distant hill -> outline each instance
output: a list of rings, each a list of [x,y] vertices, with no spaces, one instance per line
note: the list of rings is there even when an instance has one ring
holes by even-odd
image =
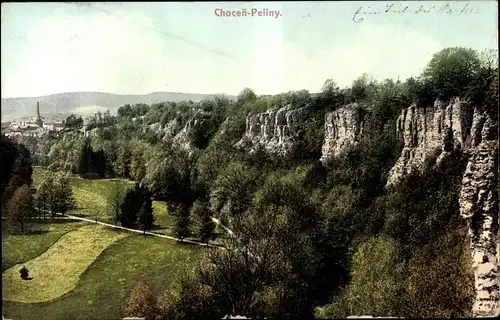
[[[116,114],[118,108],[126,104],[131,104],[144,103],[149,105],[153,103],[172,101],[176,102],[186,100],[199,101],[213,98],[214,94],[198,94],[167,92],[156,92],[144,95],[124,95],[96,92],[74,92],[70,93],[62,93],[38,97],[1,98],[1,111],[2,121],[8,121],[14,119],[23,119],[32,117],[36,115],[36,102],[40,101],[40,114],[48,120],[63,120],[72,113],[84,115],[99,110],[105,110],[109,109],[112,114]],[[232,95],[227,97],[234,98]]]

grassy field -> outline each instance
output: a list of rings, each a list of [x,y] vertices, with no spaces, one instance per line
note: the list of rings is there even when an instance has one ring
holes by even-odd
[[[50,220],[33,222],[27,235],[10,235],[4,232],[2,236],[2,291],[3,298],[2,303],[4,317],[15,319],[119,319],[123,316],[122,307],[135,281],[141,280],[149,284],[158,296],[178,283],[180,278],[193,271],[207,251],[206,247],[177,243],[167,239],[113,231],[87,223],[64,220]],[[118,187],[132,186],[134,182],[114,179],[88,180],[74,176],[72,180],[73,192],[79,208],[71,214],[95,217],[102,221],[110,221],[108,198],[112,190]],[[169,214],[165,202],[153,201],[153,208],[156,219],[153,231],[173,236],[174,218]],[[22,281],[19,276],[19,269],[25,264],[34,280]],[[39,185],[44,169],[35,168],[33,176],[35,187]]]
[[[68,213],[82,217],[95,218],[97,214],[98,220],[109,223],[113,223],[111,216],[111,209],[109,200],[109,196],[115,189],[131,187],[135,184],[133,181],[122,179],[104,179],[96,180],[82,179],[77,176],[73,176],[72,183],[72,188],[78,208]],[[156,219],[154,229],[155,232],[168,235],[173,236],[174,218],[168,214],[166,203],[158,201],[153,201],[153,208]],[[33,183],[36,188],[41,182],[45,169],[41,168],[34,168],[33,175]]]
[[[155,291],[159,295],[176,283],[183,276],[192,271],[207,251],[205,247],[179,244],[169,240],[150,236],[136,235],[134,234],[115,242],[101,253],[79,278],[79,282],[73,290],[61,297],[49,302],[29,304],[2,300],[3,314],[7,318],[28,320],[29,319],[119,319],[123,316],[122,311],[122,306],[134,282],[138,280],[142,280],[149,284]]]
[[[78,282],[79,277],[104,249],[116,241],[131,234],[98,225],[89,225],[70,232],[64,235],[46,251],[42,254],[35,258],[6,270],[2,275],[2,298],[6,300],[27,303],[34,303],[53,300],[72,290]],[[27,281],[20,278],[19,271],[23,265],[29,270],[32,280]]]
[[[30,225],[27,234],[23,235],[12,235],[8,233],[8,226],[2,222],[2,272],[11,267],[17,264],[31,260],[44,252],[48,249],[65,234],[89,223],[83,222],[59,220],[42,220]]]
[[[123,179],[102,179],[96,180],[82,179],[74,174],[71,182],[73,192],[76,202],[78,208],[70,212],[71,214],[93,218],[97,216],[100,221],[111,222],[111,210],[109,198],[113,191],[119,188],[123,188],[132,187],[135,182]],[[33,186],[38,187],[41,182],[45,169],[41,168],[34,168],[33,173]]]

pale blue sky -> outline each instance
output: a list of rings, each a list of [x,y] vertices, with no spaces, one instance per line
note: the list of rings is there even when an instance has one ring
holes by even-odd
[[[93,3],[89,6],[66,3],[53,4],[43,3],[2,4],[1,53],[1,97],[35,96],[74,91],[97,91],[124,94],[144,94],[157,91],[236,94],[244,87],[251,87],[258,95],[304,89],[317,93],[327,78],[332,78],[344,88],[365,71],[379,78],[406,78],[419,73],[435,52],[447,46],[465,46],[480,50],[498,47],[497,6],[496,1],[444,2],[419,1],[397,2],[309,2],[231,3]],[[228,10],[257,8],[280,11],[281,16],[217,17],[213,11],[218,8]],[[353,16],[361,6],[363,12],[380,12],[382,13],[358,16],[365,19],[360,23],[353,22]],[[408,5],[407,13],[384,13],[388,4],[394,4],[392,9],[402,9]],[[415,13],[423,5],[426,10],[434,6],[430,13]],[[474,9],[476,13],[458,13],[468,3],[467,10]],[[439,9],[448,4],[454,13]]]

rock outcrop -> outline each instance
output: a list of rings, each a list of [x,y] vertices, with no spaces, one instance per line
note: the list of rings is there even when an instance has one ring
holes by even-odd
[[[325,123],[324,127],[325,135],[322,150],[322,155],[320,161],[325,162],[341,154],[349,148],[355,146],[359,141],[363,135],[365,124],[366,112],[355,103],[325,114]]]
[[[179,125],[178,121],[175,119],[170,121],[164,126],[159,122],[155,123],[152,124],[147,127],[147,130],[149,130],[160,136],[163,141],[168,141],[174,137],[176,133],[178,133],[179,129]],[[143,132],[147,131],[144,127]]]
[[[161,123],[154,123],[148,126],[147,129],[161,136],[162,140],[167,142],[171,142],[179,145],[184,148],[189,149],[192,147],[189,138],[189,134],[191,133],[195,126],[199,125],[204,122],[209,114],[201,111],[196,111],[189,119],[183,127],[176,118],[165,124],[163,127]],[[146,127],[142,130],[145,131]]]
[[[462,217],[466,219],[469,229],[472,253],[472,267],[474,272],[476,296],[472,312],[474,316],[498,316],[500,312],[499,269],[500,240],[498,230],[499,222],[498,183],[498,141],[484,141],[471,150],[467,166],[462,181],[462,188],[460,194],[460,212]]]
[[[485,113],[457,98],[447,105],[437,101],[433,107],[425,109],[414,106],[403,110],[397,121],[397,134],[404,144],[401,154],[395,165],[390,171],[387,184],[393,185],[413,170],[422,169],[426,160],[434,160],[437,155],[436,164],[446,163],[446,157],[453,151],[463,152],[468,162],[463,176],[459,202],[461,216],[467,221],[472,255],[472,266],[475,278],[475,289],[476,295],[472,312],[474,316],[494,316],[500,314],[500,293],[498,272],[500,259],[500,242],[498,230],[499,223],[498,146],[497,124]]]
[[[387,185],[392,185],[398,182],[413,170],[422,168],[425,161],[433,156],[438,155],[437,163],[441,163],[451,151],[464,149],[470,147],[471,143],[471,138],[470,134],[472,125],[473,113],[473,109],[465,102],[457,98],[450,104],[446,105],[439,101],[435,102],[433,107],[427,108],[419,108],[415,105],[403,110],[397,120],[396,129],[396,135],[403,143],[403,149],[396,163],[389,173],[388,178]]]
[[[207,119],[210,113],[198,110],[193,115],[186,123],[182,129],[173,137],[172,141],[175,143],[188,150],[192,150],[193,148],[191,141],[189,136],[194,129],[198,126],[203,124]]]
[[[242,139],[236,143],[236,147],[250,147],[252,153],[258,145],[262,146],[269,152],[274,154],[283,155],[287,154],[291,149],[299,136],[300,130],[307,116],[306,107],[296,109],[292,109],[292,105],[280,108],[253,115],[249,115],[246,120],[246,131]]]

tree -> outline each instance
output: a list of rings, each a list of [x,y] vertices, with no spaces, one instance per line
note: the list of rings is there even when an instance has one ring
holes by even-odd
[[[94,168],[94,172],[93,173],[97,174],[98,177],[103,178],[105,177],[106,171],[106,165],[107,161],[106,156],[103,149],[99,149],[98,151],[91,151],[91,158],[92,168]]]
[[[144,199],[144,201],[139,212],[138,219],[138,226],[142,229],[144,234],[145,234],[146,230],[150,230],[153,225],[154,220],[155,222],[155,218],[153,214],[152,202],[150,196],[149,199]]]
[[[214,235],[213,233],[215,228],[215,224],[211,217],[209,206],[207,202],[196,201],[193,205],[191,209],[191,216],[197,217],[198,221],[198,227],[197,234],[199,237],[201,242],[207,243],[212,239]]]
[[[65,122],[64,123],[66,128],[71,129],[81,129],[83,126],[83,121],[82,117],[78,117],[72,114],[71,115],[67,117]]]
[[[91,164],[92,150],[89,139],[86,139],[84,144],[82,147],[80,156],[78,169],[78,173],[82,176],[90,172],[91,170]]]
[[[246,87],[238,94],[237,101],[240,103],[255,101],[257,98],[256,94],[254,93],[252,89]]]
[[[134,227],[138,226],[145,232],[146,230],[151,228],[154,221],[152,206],[151,193],[148,188],[137,183],[136,183],[134,188],[130,189],[127,191],[119,208],[120,208],[119,220],[124,227]]]
[[[28,269],[24,266],[20,269],[20,275],[21,279],[26,280],[29,278],[29,273]]]
[[[401,315],[406,318],[432,318],[436,317],[445,318],[455,317],[460,318],[470,317],[475,295],[474,284],[474,276],[472,271],[469,245],[466,239],[466,229],[459,229],[449,231],[442,235],[434,242],[415,250],[413,256],[408,262],[406,270],[406,277],[403,282],[405,290],[401,304],[403,311]]]
[[[17,150],[15,141],[8,137],[3,134],[1,136],[1,150],[0,148],[2,162],[1,160],[0,183],[0,192],[2,196],[12,176],[13,168],[14,161],[17,154]]]
[[[13,174],[17,175],[22,178],[25,184],[31,185],[32,181],[32,172],[33,172],[31,155],[29,151],[23,144],[17,143],[17,156],[15,159],[13,166]]]
[[[116,186],[116,187],[112,192],[109,197],[109,201],[112,215],[115,223],[116,226],[120,220],[121,212],[121,208],[120,208],[124,198],[124,191],[122,187]]]
[[[282,229],[278,230],[276,215],[270,213],[265,215],[254,216],[250,219],[242,221],[235,229],[236,236],[227,238],[224,243],[227,250],[221,250],[217,248],[211,248],[208,255],[210,263],[204,265],[199,269],[198,280],[202,287],[211,288],[214,297],[217,301],[217,308],[226,314],[238,314],[249,315],[254,308],[258,294],[268,286],[278,284],[285,274],[283,254],[283,249],[279,244],[277,235]]]
[[[68,173],[48,171],[44,176],[36,194],[36,204],[38,209],[42,212],[45,220],[45,214],[48,209],[51,213],[53,219],[57,213],[63,215],[68,211],[76,207],[76,202],[73,195],[71,180],[70,176]]]
[[[2,209],[9,201],[9,200],[13,195],[17,189],[23,185],[24,185],[24,182],[22,178],[17,175],[13,175],[9,181],[2,195]]]
[[[134,188],[128,190],[121,205],[120,204],[120,209],[121,213],[120,218],[121,225],[125,227],[134,227],[138,220],[138,215],[143,203],[142,193],[142,189],[138,183],[136,183]]]
[[[402,292],[402,285],[401,287],[403,265],[399,259],[401,258],[399,244],[394,240],[390,238],[372,238],[357,248],[353,258],[351,270],[351,280],[346,292],[350,309],[353,314],[367,314],[377,316],[392,316],[397,315],[399,303],[398,298]]]
[[[30,185],[32,182],[32,162],[30,152],[25,146],[10,138],[2,134],[1,137],[1,178],[0,187],[2,202],[2,207],[7,204],[8,200],[19,186],[26,184]],[[17,177],[12,180],[12,179],[15,175]]]
[[[326,108],[331,110],[337,107],[344,102],[344,98],[336,82],[331,79],[327,79],[322,88],[320,98],[320,103],[315,104],[316,109],[322,109]]]
[[[157,299],[153,292],[147,284],[141,281],[134,283],[128,299],[124,308],[124,313],[126,316],[143,317],[147,320],[154,320],[158,312]]]
[[[53,180],[54,178],[53,174],[46,173],[41,182],[37,190],[35,201],[36,207],[41,214],[42,212],[44,220],[46,217],[46,212],[51,209],[51,200],[54,182]]]
[[[425,82],[429,83],[432,87],[432,89],[437,98],[445,101],[453,97],[463,95],[467,88],[474,78],[480,67],[480,60],[478,54],[475,50],[462,47],[446,48],[436,53],[426,67],[422,75]]]
[[[216,300],[212,289],[208,286],[202,285],[196,276],[187,275],[181,278],[180,288],[179,292],[175,295],[171,293],[165,296],[163,300],[169,299],[169,304],[171,304],[173,299],[174,305],[165,305],[163,301],[163,305],[167,308],[163,308],[164,312],[161,314],[165,317],[161,320],[176,319],[223,319],[224,313],[220,311],[221,307],[218,300]]]
[[[56,179],[52,180],[54,184],[52,190],[51,197],[51,207],[52,217],[54,218],[55,214],[59,213],[63,215],[68,211],[76,207],[76,202],[73,195],[71,180],[70,175],[67,173],[59,172],[55,174],[55,178]]]
[[[377,84],[376,80],[372,77],[365,73],[353,81],[351,88],[351,102],[364,101],[368,101],[373,98],[376,92],[377,88]]]
[[[251,167],[239,162],[232,162],[223,170],[214,183],[210,200],[213,213],[222,213],[223,216],[230,216],[232,217],[239,216],[249,208],[252,202],[252,192],[258,184],[259,173]]]
[[[190,212],[188,208],[187,209],[185,205],[180,205],[177,209],[176,221],[174,229],[174,231],[177,237],[181,239],[182,242],[186,237],[187,237],[191,235],[190,226]]]
[[[21,233],[24,233],[25,226],[28,219],[34,215],[33,198],[30,190],[27,185],[23,185],[16,190],[13,195],[9,201],[8,206],[8,213],[13,222],[21,228]]]

